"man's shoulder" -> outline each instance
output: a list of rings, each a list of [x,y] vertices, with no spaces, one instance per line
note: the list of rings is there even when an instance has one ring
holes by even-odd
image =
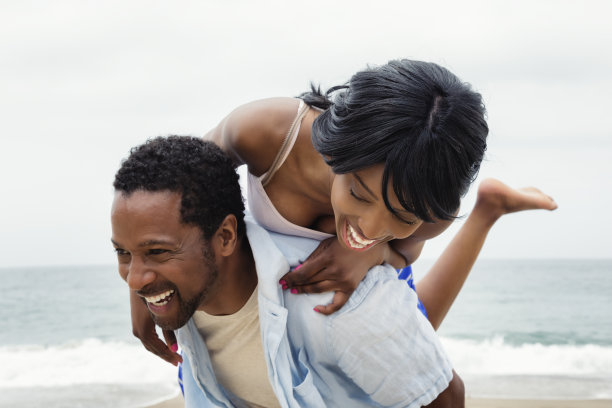
[[[349,300],[339,311],[329,316],[324,316],[312,311],[312,306],[331,300],[331,295],[286,295],[285,299],[289,310],[288,323],[288,335],[293,348],[297,350],[305,349],[310,357],[310,361],[321,373],[334,366],[332,378],[340,372],[345,385],[350,383],[362,392],[378,404],[385,406],[420,406],[429,403],[446,387],[452,376],[451,365],[432,327],[417,306],[417,294],[407,283],[398,279],[396,271],[388,266],[378,266],[371,269]]]
[[[416,292],[407,284],[405,280],[399,280],[396,269],[387,264],[376,266],[370,269],[362,281],[351,296],[344,308],[344,312],[348,313],[355,309],[370,309],[374,311],[379,303],[383,303],[390,306],[390,300],[387,296],[391,296],[399,303],[411,303],[417,304],[418,300]]]
[[[428,321],[418,308],[418,297],[415,291],[404,281],[397,278],[397,272],[391,267],[386,264],[372,268],[341,310],[332,316],[333,334],[339,339],[349,338],[372,337],[370,331],[377,332],[376,337],[383,337],[397,334],[399,326],[403,330],[418,332],[422,331],[431,332]]]
[[[285,305],[289,312],[288,324],[300,327],[308,327],[312,334],[321,336],[321,341],[326,341],[337,336],[361,336],[360,328],[376,325],[383,331],[394,331],[398,324],[405,326],[413,323],[419,326],[428,323],[417,308],[418,299],[415,291],[408,286],[406,282],[398,279],[396,270],[388,265],[380,265],[371,269],[353,293],[345,305],[338,311],[328,316],[321,315],[313,310],[314,306],[331,303],[333,296],[333,292],[317,294],[297,294],[284,293],[284,299]]]

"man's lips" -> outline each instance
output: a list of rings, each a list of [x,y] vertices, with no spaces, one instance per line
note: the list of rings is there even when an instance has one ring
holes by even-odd
[[[141,295],[146,301],[148,305],[159,307],[166,305],[172,298],[175,292],[175,291],[171,289],[160,293],[155,295],[143,296]]]

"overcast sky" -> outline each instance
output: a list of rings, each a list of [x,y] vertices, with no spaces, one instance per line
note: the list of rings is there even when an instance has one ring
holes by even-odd
[[[494,228],[483,251],[483,257],[611,257],[608,212],[612,205],[612,102],[612,31],[610,2],[518,1],[307,1],[74,1],[0,1],[0,184],[0,249],[3,266],[84,264],[110,264],[116,262],[109,241],[113,175],[130,148],[155,135],[178,134],[202,135],[235,107],[250,100],[273,96],[294,96],[307,89],[310,80],[326,87],[345,82],[355,71],[396,58],[411,58],[436,62],[447,67],[484,94],[490,125],[489,149],[479,177],[496,177],[513,186],[536,185],[552,195],[560,206],[555,213],[536,212],[506,217]],[[434,259],[455,232],[451,231],[427,245],[423,256]],[[461,212],[468,213],[474,200],[475,186],[466,198]]]

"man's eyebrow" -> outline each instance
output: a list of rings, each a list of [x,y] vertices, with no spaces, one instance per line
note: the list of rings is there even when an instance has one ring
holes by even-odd
[[[377,195],[373,193],[370,189],[364,182],[357,173],[353,173],[353,175],[355,178],[359,183],[374,199],[378,200],[378,199]]]
[[[140,247],[144,247],[158,245],[169,245],[173,246],[175,244],[171,242],[163,240],[149,240],[144,242],[143,242],[138,245]],[[116,242],[112,239],[111,240],[112,244],[117,247],[118,247],[122,246]]]
[[[137,246],[142,247],[144,247],[158,245],[164,245],[175,246],[175,244],[169,241],[152,239],[154,240],[149,240],[141,243]]]

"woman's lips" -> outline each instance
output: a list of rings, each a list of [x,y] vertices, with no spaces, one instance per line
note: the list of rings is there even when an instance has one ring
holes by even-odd
[[[368,249],[380,241],[381,240],[372,240],[364,237],[360,234],[345,220],[344,237],[344,241],[348,247],[354,250],[361,251]]]

